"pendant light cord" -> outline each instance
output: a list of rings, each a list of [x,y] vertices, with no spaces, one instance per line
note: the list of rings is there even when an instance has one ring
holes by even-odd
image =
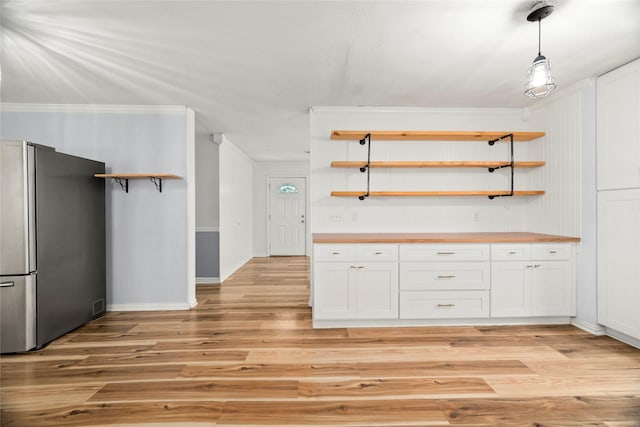
[[[539,49],[538,56],[541,56],[541,20],[539,17],[538,21],[539,25]]]

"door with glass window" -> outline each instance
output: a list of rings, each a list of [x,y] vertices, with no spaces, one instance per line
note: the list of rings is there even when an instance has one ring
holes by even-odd
[[[269,182],[269,207],[270,255],[305,255],[306,235],[305,189],[306,181],[305,177],[270,177]]]

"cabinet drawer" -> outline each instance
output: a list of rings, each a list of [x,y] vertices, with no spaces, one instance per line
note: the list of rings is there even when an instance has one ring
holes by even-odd
[[[335,262],[344,261],[356,261],[356,245],[350,244],[344,244],[340,245],[334,244],[315,244],[313,250],[314,261],[321,261],[325,262],[330,261],[337,261]]]
[[[363,244],[361,245],[356,245],[356,257],[358,262],[371,261],[398,261],[398,244]]]
[[[571,258],[571,244],[533,244],[531,251],[532,252],[531,257],[532,260],[567,260]]]
[[[489,291],[406,291],[400,293],[400,319],[424,319],[447,318],[485,318],[489,316]]]
[[[527,244],[491,244],[491,260],[498,261],[517,261],[530,259],[531,253],[531,245]]]
[[[401,263],[400,268],[400,290],[465,290],[490,289],[490,263],[486,262],[466,262],[462,263],[448,262],[437,263]]]
[[[488,261],[490,258],[490,246],[487,244],[473,244],[469,245],[465,244],[405,244],[400,246],[400,261],[433,261],[437,262],[450,261]]]

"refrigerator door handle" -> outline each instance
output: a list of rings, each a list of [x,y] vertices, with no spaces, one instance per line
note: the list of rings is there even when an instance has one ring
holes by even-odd
[[[13,287],[15,286],[15,282],[11,281],[7,281],[9,282],[4,282],[0,283],[0,288],[9,287]]]

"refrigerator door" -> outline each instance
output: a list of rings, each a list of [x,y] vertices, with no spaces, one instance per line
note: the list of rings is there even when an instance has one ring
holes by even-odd
[[[23,141],[0,141],[0,276],[27,274],[36,270],[35,259],[35,194],[34,147]]]
[[[17,276],[5,276],[0,278],[0,326],[0,353],[6,353],[26,351],[36,347],[36,320],[35,316],[36,308],[36,293],[35,289],[36,281],[36,274]]]
[[[105,185],[102,179],[94,178],[94,173],[104,173],[104,163],[89,160],[36,147],[36,203],[38,279],[37,294],[37,343],[39,347],[99,316],[104,312],[106,305]]]

